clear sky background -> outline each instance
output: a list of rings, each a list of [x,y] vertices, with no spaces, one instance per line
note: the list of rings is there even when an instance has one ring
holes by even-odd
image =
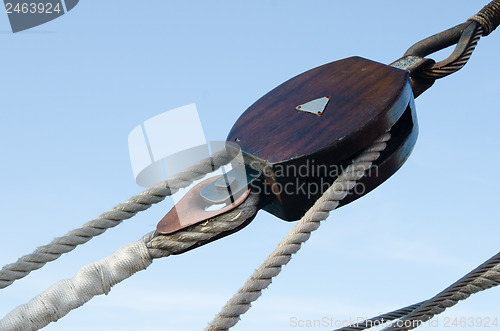
[[[416,41],[462,22],[488,2],[455,0],[409,2],[397,1],[164,1],[82,0],[71,12],[47,24],[25,32],[12,35],[6,15],[0,15],[0,70],[0,186],[0,264],[7,264],[143,190],[134,181],[128,155],[127,136],[131,130],[145,120],[170,109],[196,102],[208,140],[223,140],[240,114],[253,102],[280,83],[310,68],[355,55],[384,63],[395,61]],[[370,317],[429,298],[499,251],[498,186],[500,108],[498,104],[500,36],[498,31],[481,40],[469,64],[457,74],[444,79],[416,100],[420,131],[415,151],[400,171],[378,189],[358,201],[333,213],[233,330],[296,330],[290,326],[290,318],[306,319]],[[293,226],[261,211],[252,224],[237,234],[182,255],[155,261],[151,267],[114,287],[109,295],[98,297],[45,329],[57,330],[201,330]],[[153,229],[172,204],[170,200],[157,205],[1,291],[0,312],[2,316],[61,279],[71,278],[80,267],[102,258]],[[475,296],[439,316],[442,331],[445,317],[500,317],[499,288]]]

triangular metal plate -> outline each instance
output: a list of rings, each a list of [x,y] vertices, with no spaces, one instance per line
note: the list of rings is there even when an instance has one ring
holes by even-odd
[[[321,98],[315,99],[304,104],[300,105],[296,107],[297,110],[312,113],[317,115],[321,115],[324,111],[328,103],[330,98],[329,96],[326,96]]]

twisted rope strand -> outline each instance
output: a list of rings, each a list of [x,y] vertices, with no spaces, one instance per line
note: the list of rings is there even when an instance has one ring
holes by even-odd
[[[312,232],[318,228],[321,222],[329,216],[330,211],[334,210],[342,199],[346,197],[350,190],[355,186],[357,181],[363,177],[365,173],[379,157],[381,152],[386,148],[386,143],[390,138],[390,134],[386,133],[376,140],[374,144],[359,155],[334,182],[307,212],[287,236],[252,275],[244,285],[227,303],[220,312],[204,330],[227,330],[237,324],[242,314],[249,310],[251,303],[259,298],[264,290],[271,284],[272,278],[277,276],[281,270],[291,259],[292,255],[296,253],[304,242],[308,240]]]
[[[448,308],[453,306],[462,300],[466,299],[471,295],[478,292],[500,285],[500,252],[437,295],[431,299],[382,315],[342,328],[334,331],[360,331],[379,326],[387,322],[400,319],[383,330],[411,330],[421,325],[435,316],[443,312]]]
[[[413,329],[437,315],[445,311],[446,309],[455,305],[460,301],[467,299],[471,295],[478,292],[500,285],[500,252],[437,295],[431,299],[426,301],[419,307],[412,312],[383,330],[388,331],[404,331]]]
[[[124,220],[131,218],[139,212],[146,210],[166,197],[172,195],[180,189],[189,186],[192,182],[217,169],[229,161],[229,155],[225,150],[215,154],[211,157],[207,158],[162,182],[152,188],[146,190],[123,203],[116,206],[109,211],[102,214],[97,218],[86,223],[79,228],[71,231],[61,237],[56,238],[46,245],[39,247],[33,252],[18,259],[17,262],[4,266],[0,271],[0,289],[8,287],[15,281],[28,275],[31,271],[39,269],[47,263],[58,259],[61,255],[69,252],[73,250],[79,245],[86,243],[94,237],[101,235],[108,229],[116,226]]]
[[[234,210],[207,221],[170,235],[159,235],[155,232],[151,232],[138,241],[130,244],[119,249],[109,256],[97,262],[81,268],[72,279],[57,282],[48,289],[27,303],[16,308],[5,316],[0,322],[0,331],[18,331],[37,330],[59,319],[75,309],[83,305],[97,295],[108,294],[113,286],[151,265],[154,259],[171,255],[203,243],[225,232],[236,229],[257,213],[258,195],[251,195],[244,203]]]
[[[467,46],[459,57],[453,61],[444,65],[441,64],[441,62],[437,63],[429,68],[425,69],[425,68],[415,74],[422,78],[434,80],[438,79],[443,78],[460,70],[466,65],[475,49],[483,33],[483,28],[479,25],[471,37],[467,42]]]
[[[433,66],[418,73],[418,76],[428,79],[437,79],[445,77],[460,70],[469,60],[481,36],[486,36],[496,29],[500,23],[500,0],[494,0],[484,7],[480,12],[468,19],[468,21],[477,22],[477,27],[471,39],[467,41],[467,46],[459,57],[455,60],[442,66],[438,63]]]

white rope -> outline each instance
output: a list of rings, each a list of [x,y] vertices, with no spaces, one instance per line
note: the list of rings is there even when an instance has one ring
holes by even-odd
[[[241,226],[257,213],[258,195],[251,195],[244,203],[234,210],[218,217],[170,235],[158,235],[154,232],[147,234],[140,240],[119,249],[109,256],[97,262],[83,267],[72,279],[60,281],[27,303],[16,308],[0,320],[0,331],[18,331],[37,330],[61,318],[71,311],[83,305],[95,296],[109,293],[111,287],[138,272],[147,268],[155,258],[165,257],[205,243],[216,236],[235,229]]]
[[[220,235],[240,227],[257,213],[258,195],[251,195],[246,202],[234,210],[218,217],[170,235],[159,235],[153,232],[145,236],[140,240],[121,248],[105,259],[82,268],[72,279],[58,282],[26,304],[19,306],[0,320],[0,330],[11,331],[37,330],[64,316],[72,310],[81,306],[97,295],[109,293],[111,287],[141,270],[145,270],[155,258],[165,257],[203,244]],[[306,214],[287,237],[252,276],[242,289],[228,303],[223,310],[209,326],[207,330],[225,330],[237,323],[239,316],[248,310],[251,303],[261,295],[261,291],[269,286],[272,278],[279,274],[281,267],[290,261],[291,257],[319,226],[319,222],[327,218],[329,214],[348,193],[371,166],[385,148],[391,134],[386,133],[376,141],[374,145],[363,152],[342,174]]]
[[[121,204],[102,214],[97,218],[72,231],[61,237],[56,238],[48,244],[38,248],[32,253],[19,258],[17,262],[4,266],[0,271],[0,289],[5,288],[10,285],[16,280],[20,279],[28,275],[31,271],[36,270],[42,267],[47,263],[55,260],[63,254],[74,250],[77,246],[85,243],[94,237],[103,233],[108,229],[116,226],[124,220],[132,217],[141,211],[146,210],[153,205],[163,200],[166,196],[170,196],[180,189],[188,186],[194,181],[215,170],[229,161],[229,157],[226,151],[223,151],[201,161],[196,165],[186,169],[152,188],[145,191]]]
[[[273,278],[279,274],[283,266],[291,260],[292,255],[298,251],[303,243],[309,239],[311,232],[317,229],[322,221],[329,217],[329,212],[335,209],[339,203],[365,174],[386,147],[386,143],[390,138],[390,134],[386,133],[376,140],[374,144],[359,155],[334,182],[330,188],[323,194],[301,219],[294,228],[253,274],[240,290],[227,303],[205,330],[227,330],[237,324],[242,314],[249,310],[251,303],[260,297],[263,289],[267,288],[271,283]]]
[[[70,311],[79,307],[96,295],[107,294],[112,286],[129,277],[140,270],[144,270],[153,262],[143,241],[139,240],[121,248],[108,257],[98,262],[85,266],[71,279],[58,282],[26,304],[18,307],[5,316],[0,322],[0,330],[13,331],[37,330],[59,319]]]

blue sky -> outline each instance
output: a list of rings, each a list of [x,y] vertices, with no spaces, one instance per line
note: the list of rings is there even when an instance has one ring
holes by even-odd
[[[247,2],[225,1],[82,1],[71,12],[47,24],[22,33],[11,34],[6,15],[0,15],[1,64],[0,149],[2,153],[0,203],[2,210],[0,240],[0,265],[8,263],[93,218],[142,190],[133,179],[126,140],[130,131],[145,120],[170,109],[195,102],[208,140],[223,140],[240,114],[253,102],[278,84],[310,68],[355,55],[390,64],[416,41],[464,21],[487,3],[458,0],[409,2],[393,1],[263,1]],[[470,62],[459,73],[444,79],[416,100],[420,131],[415,151],[401,170],[378,189],[358,201],[333,213],[233,330],[294,330],[289,319],[343,319],[372,316],[429,298],[498,252],[498,178],[495,171],[500,160],[497,142],[499,116],[498,87],[500,40],[498,31],[481,40]],[[281,221],[261,211],[253,223],[241,232],[188,253],[156,261],[151,267],[113,288],[109,296],[101,296],[46,328],[50,330],[201,330],[295,224]],[[153,229],[173,203],[165,201],[1,291],[0,316],[5,314],[59,280],[72,277],[81,266],[98,260]],[[500,288],[476,295],[440,316],[442,330],[445,317],[498,317]]]

